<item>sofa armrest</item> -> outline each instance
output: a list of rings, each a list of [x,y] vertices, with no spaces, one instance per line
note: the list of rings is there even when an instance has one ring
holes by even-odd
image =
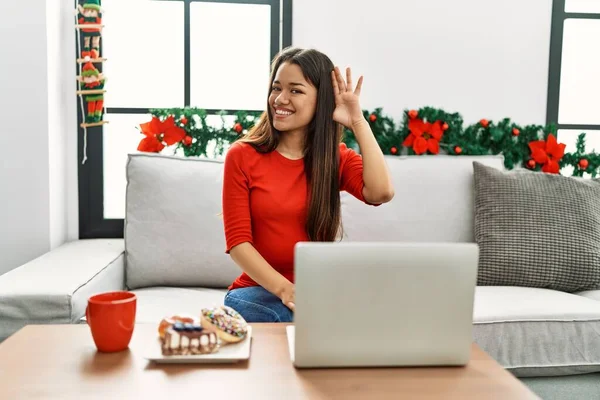
[[[124,243],[123,239],[92,239],[74,241],[63,245],[23,265],[0,276],[0,342],[27,324],[60,324],[79,323],[85,312],[88,298],[93,294],[108,291],[123,290],[125,269]]]

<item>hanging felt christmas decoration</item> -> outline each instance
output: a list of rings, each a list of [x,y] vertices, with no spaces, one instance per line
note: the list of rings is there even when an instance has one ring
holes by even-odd
[[[90,61],[83,66],[80,81],[81,92],[87,105],[87,111],[85,119],[85,123],[90,123],[101,122],[103,114],[104,96],[101,90],[104,88],[105,78]]]
[[[81,54],[82,59],[90,58],[97,59],[100,57],[100,42],[102,17],[100,4],[100,0],[83,0],[83,4],[78,4],[78,9],[79,13],[78,18],[78,24],[83,25],[81,28],[84,44]]]
[[[101,65],[106,60],[100,57],[101,34],[102,28],[102,17],[101,0],[75,0],[76,9],[74,13],[75,25],[77,32],[77,53],[82,57],[76,61],[79,63],[77,79],[79,83],[79,89],[77,93],[83,119],[80,126],[83,130],[83,156],[82,165],[87,161],[87,137],[89,128],[98,128],[109,122],[103,120],[104,106],[104,92],[105,78],[101,72],[103,68],[97,69],[94,63]]]

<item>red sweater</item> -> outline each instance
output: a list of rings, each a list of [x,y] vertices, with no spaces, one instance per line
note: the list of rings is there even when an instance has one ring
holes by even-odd
[[[238,142],[233,144],[227,153],[224,164],[223,205],[223,215],[227,255],[234,246],[246,242],[251,243],[267,262],[276,270],[289,280],[294,283],[294,247],[297,242],[309,240],[305,227],[307,212],[307,182],[302,159],[294,160],[288,159],[276,151],[264,154],[257,152],[250,144]],[[362,157],[343,143],[340,146],[340,190],[344,190],[366,203],[362,191],[364,185]],[[228,289],[255,286],[259,285],[243,272]]]

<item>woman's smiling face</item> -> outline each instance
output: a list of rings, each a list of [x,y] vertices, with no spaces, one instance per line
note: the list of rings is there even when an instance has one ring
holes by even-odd
[[[269,100],[269,106],[271,107],[273,118],[273,125],[277,130],[282,132],[289,131],[304,130],[311,122],[316,112],[317,98],[317,89],[309,82],[305,79],[301,69],[298,65],[285,62],[281,65],[276,73],[271,89]]]

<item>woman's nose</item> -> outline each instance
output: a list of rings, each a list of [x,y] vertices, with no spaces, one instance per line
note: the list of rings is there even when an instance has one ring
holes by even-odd
[[[276,103],[281,104],[287,104],[288,102],[288,98],[286,94],[282,91],[278,97],[277,95],[276,102]]]

